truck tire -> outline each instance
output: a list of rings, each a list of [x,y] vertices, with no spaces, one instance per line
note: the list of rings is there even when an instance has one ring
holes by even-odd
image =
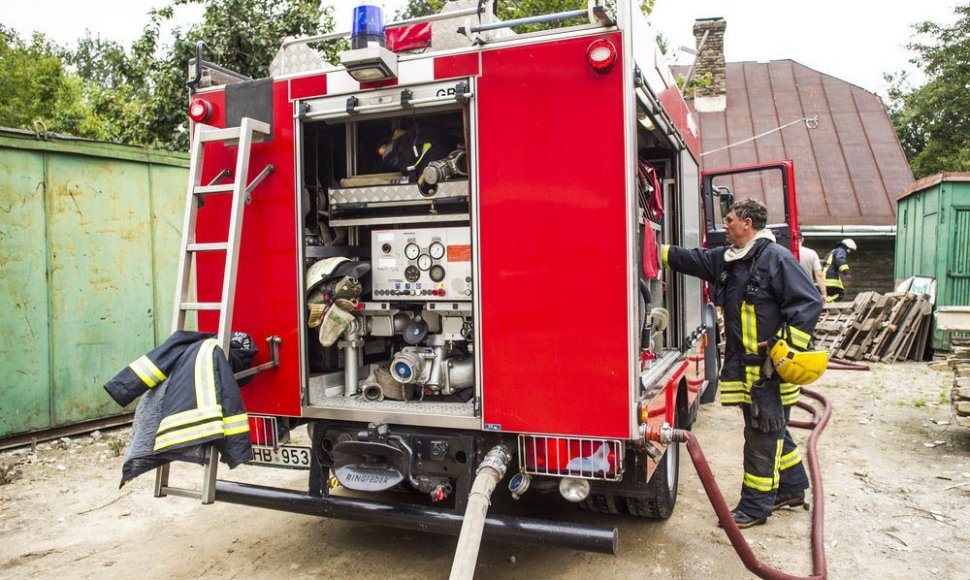
[[[647,494],[643,497],[625,497],[628,512],[635,516],[656,519],[667,519],[672,515],[678,494],[679,474],[680,443],[670,443],[647,486]]]
[[[668,519],[673,512],[677,497],[679,476],[680,443],[671,443],[656,469],[651,479],[647,483],[643,492],[633,495],[622,495],[622,493],[592,493],[580,505],[584,510],[606,514],[618,514],[624,511],[634,516],[653,519]]]

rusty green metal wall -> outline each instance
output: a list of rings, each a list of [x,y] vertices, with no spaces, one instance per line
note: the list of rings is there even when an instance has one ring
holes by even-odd
[[[944,174],[938,179],[934,179],[925,187],[914,191],[898,201],[897,216],[897,238],[895,256],[895,278],[900,281],[913,276],[928,276],[937,279],[936,306],[970,306],[970,182],[966,176],[957,177]],[[932,345],[936,349],[949,349],[949,342],[943,333],[935,331]]]
[[[0,131],[0,412],[0,438],[126,413],[103,392],[102,384],[131,361],[168,336],[188,165],[188,156],[78,140],[40,141],[11,132]]]

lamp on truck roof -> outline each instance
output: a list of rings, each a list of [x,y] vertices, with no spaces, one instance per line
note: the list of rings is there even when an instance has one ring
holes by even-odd
[[[385,32],[381,7],[366,5],[362,5],[354,8],[351,42],[352,49],[340,53],[340,60],[350,75],[359,82],[372,82],[396,78],[397,74],[397,55],[385,48]]]

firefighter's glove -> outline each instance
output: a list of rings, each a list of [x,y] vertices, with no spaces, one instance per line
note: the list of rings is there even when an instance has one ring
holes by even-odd
[[[779,380],[774,379],[761,379],[752,386],[751,393],[751,421],[754,428],[765,433],[771,433],[783,429],[786,425],[783,406],[781,400]]]
[[[322,321],[319,332],[319,339],[322,346],[329,347],[334,345],[346,329],[354,319],[354,315],[344,310],[336,305],[332,305],[326,312]]]
[[[309,312],[307,325],[311,328],[315,328],[320,326],[329,307],[329,305],[322,303],[313,303],[308,304]]]

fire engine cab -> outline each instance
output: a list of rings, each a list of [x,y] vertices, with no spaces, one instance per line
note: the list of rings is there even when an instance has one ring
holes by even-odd
[[[354,32],[285,40],[267,79],[250,80],[197,58],[192,69],[192,162],[174,328],[194,325],[225,340],[232,330],[245,331],[262,347],[242,389],[258,463],[309,469],[308,491],[287,490],[215,480],[215,460],[208,467],[202,498],[458,535],[473,486],[484,472],[508,483],[495,493],[519,499],[548,491],[562,495],[564,518],[538,519],[492,513],[482,523],[485,537],[613,553],[617,530],[567,521],[571,502],[595,511],[666,519],[677,501],[678,443],[663,445],[644,437],[648,429],[690,428],[700,402],[714,397],[718,364],[715,313],[697,280],[663,271],[657,260],[659,244],[702,245],[705,230],[717,227],[712,204],[702,204],[697,127],[636,1],[592,2],[583,10],[503,22],[494,15],[492,2],[458,0],[434,16],[384,24],[378,9],[362,5],[354,10]],[[352,45],[330,63],[313,48],[349,36]],[[310,445],[290,445],[289,432],[304,424]],[[160,471],[156,495],[178,494]],[[521,33],[535,22],[552,28]],[[337,487],[357,491],[349,500]]]

